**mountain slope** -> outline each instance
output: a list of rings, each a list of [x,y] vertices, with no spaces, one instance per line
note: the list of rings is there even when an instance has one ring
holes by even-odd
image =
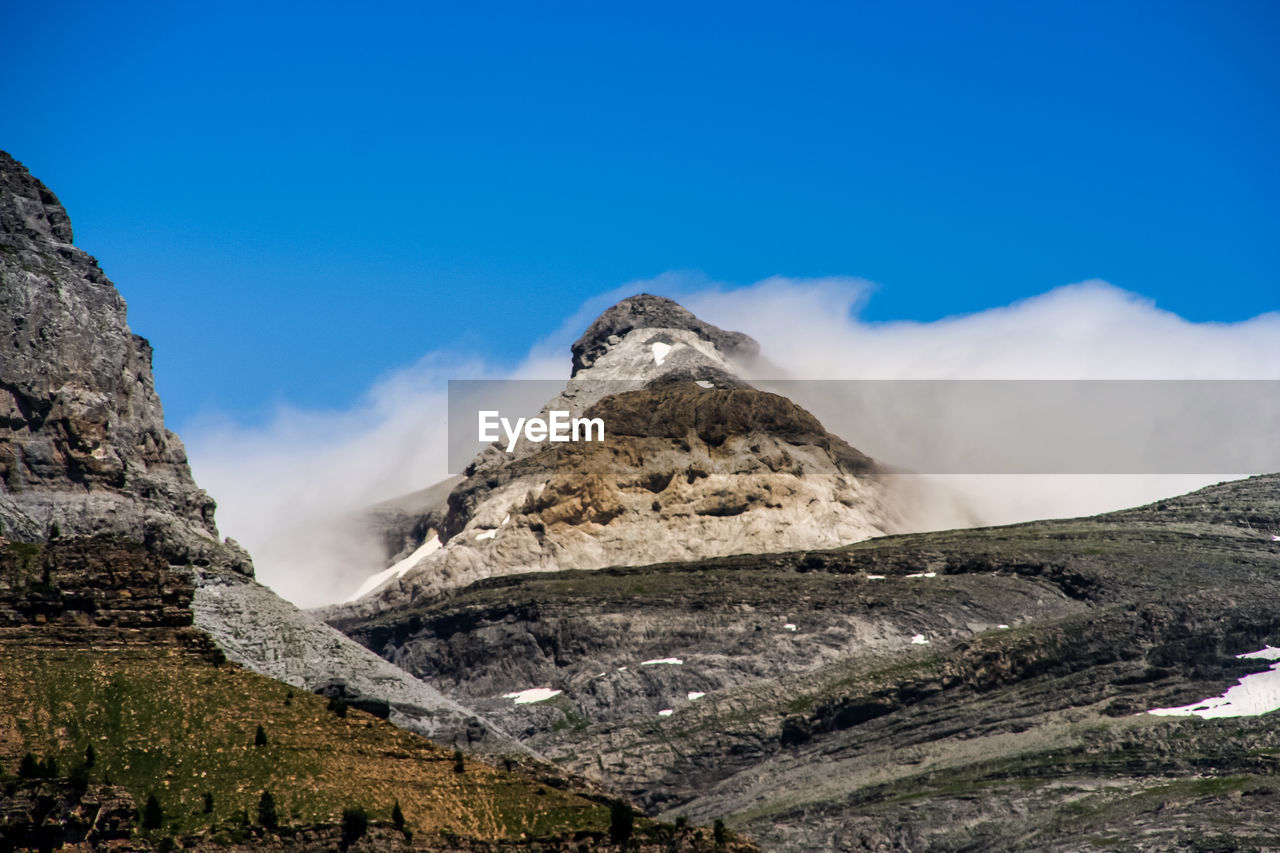
[[[1280,489],[1280,475],[1224,484],[1142,508],[1090,518],[874,539],[835,550],[740,556],[651,566],[491,579],[445,596],[338,625],[366,645],[491,717],[554,760],[640,799],[656,814],[721,817],[777,850],[846,849],[960,850],[1196,849],[1222,836],[1241,846],[1276,847],[1280,797],[1271,781],[1280,744],[1270,717],[1170,718],[1140,713],[1213,697],[1271,661],[1235,657],[1280,641]],[[535,687],[561,693],[526,705],[502,697]]]
[[[8,332],[0,365],[0,523],[0,849],[246,849],[347,850],[619,849],[609,832],[630,810],[538,760],[465,709],[254,583],[249,558],[234,543],[218,541],[211,500],[192,481],[179,439],[166,431],[150,370],[150,348],[126,326],[123,302],[90,256],[70,245],[70,224],[55,197],[7,154],[0,153],[0,299]],[[710,829],[662,825],[637,819],[632,842],[641,849],[712,850]],[[451,744],[510,754],[499,769],[455,753]],[[436,745],[378,717],[440,737],[451,746]]]

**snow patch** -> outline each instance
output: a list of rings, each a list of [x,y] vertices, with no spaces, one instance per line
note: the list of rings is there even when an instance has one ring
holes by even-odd
[[[503,526],[509,523],[511,517],[509,513],[504,516],[500,526]]]
[[[548,688],[533,688],[522,691],[503,694],[503,698],[513,699],[516,705],[535,703],[547,700],[559,695],[562,691]]]
[[[391,579],[402,577],[422,559],[440,548],[441,542],[437,534],[433,534],[431,538],[427,540],[409,556],[399,561],[383,571],[373,575],[366,579],[352,597],[347,601],[354,601],[375,590]]]
[[[929,644],[930,641],[922,634],[915,634],[911,639],[911,644],[922,645]]]
[[[879,580],[886,579],[886,576],[882,575],[868,574],[867,577],[868,580]]]
[[[691,691],[687,693],[687,699],[690,701],[695,701],[705,696],[705,692]]]
[[[1206,719],[1228,717],[1257,716],[1280,709],[1280,649],[1268,645],[1258,651],[1236,655],[1239,659],[1260,659],[1276,661],[1268,670],[1245,676],[1220,696],[1208,698],[1186,706],[1150,709],[1147,713],[1160,716],[1198,716]]]
[[[797,626],[792,623],[787,623],[783,625],[783,629],[794,633],[797,629]]]
[[[684,660],[673,657],[667,657],[669,658],[653,659],[644,661],[639,664],[643,666],[664,665],[682,665]]]
[[[919,573],[913,573],[905,575],[905,577],[910,578],[931,578],[936,577],[937,574],[934,570],[929,572]]]
[[[709,381],[705,380],[697,380],[696,383],[699,387],[706,389],[711,389],[715,387],[713,383]]]
[[[669,717],[674,713],[674,709],[666,709],[658,711],[658,715],[662,717]]]
[[[495,538],[497,532],[496,528],[479,533],[475,537],[475,541],[490,540]]]
[[[673,348],[672,345],[660,342],[655,342],[651,344],[651,349],[656,365],[660,367],[667,356]]]
[[[1010,626],[1006,624],[1000,624],[996,626],[996,627],[1001,630],[1007,630],[1011,627]]]
[[[1271,537],[1271,541],[1274,542],[1280,542],[1280,535],[1272,535]]]

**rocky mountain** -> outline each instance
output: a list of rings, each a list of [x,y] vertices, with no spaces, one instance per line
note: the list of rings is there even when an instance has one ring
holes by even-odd
[[[1272,650],[1280,643],[1280,474],[1228,483],[1138,509],[1098,517],[959,531],[882,537],[838,548],[493,578],[336,625],[375,651],[486,715],[545,755],[645,804],[654,816],[723,819],[770,850],[1280,850],[1275,715],[1246,716],[1280,707]],[[1170,716],[1145,712],[1187,706]]]
[[[396,534],[389,537],[400,561],[365,585],[374,592],[351,604],[319,611],[326,619],[345,620],[498,575],[705,558],[730,554],[834,546],[903,528],[902,511],[880,477],[881,467],[824,428],[811,414],[784,397],[760,391],[737,378],[758,355],[758,346],[749,336],[708,325],[671,300],[641,293],[610,307],[572,346],[573,374],[563,391],[542,407],[541,416],[556,410],[604,421],[604,441],[551,444],[519,440],[511,451],[495,443],[479,454],[452,490],[436,489],[431,510],[418,516],[417,537],[408,546]]]
[[[151,371],[149,345],[127,327],[124,302],[91,256],[71,244],[71,224],[55,196],[10,156],[0,151],[0,301],[6,333],[0,365],[0,673],[0,849],[231,849],[368,850],[619,849],[623,819],[632,845],[647,850],[751,849],[749,844],[704,827],[659,825],[547,764],[471,712],[255,583],[248,554],[216,533],[213,500],[194,484],[179,438],[166,430]],[[495,766],[468,758],[456,747],[504,755]]]
[[[151,370],[151,347],[127,327],[125,302],[91,256],[73,245],[70,221],[53,193],[8,154],[0,154],[0,305],[7,331],[0,371],[0,404],[6,409],[0,431],[0,517],[4,535],[21,542],[45,542],[59,535],[115,535],[144,545],[151,552],[193,574],[195,622],[218,640],[231,660],[306,690],[344,691],[352,701],[389,704],[393,720],[432,738],[469,749],[502,752],[520,749],[468,711],[384,662],[252,580],[253,566],[247,554],[231,540],[220,541],[214,521],[215,502],[193,482],[181,440],[166,428]]]

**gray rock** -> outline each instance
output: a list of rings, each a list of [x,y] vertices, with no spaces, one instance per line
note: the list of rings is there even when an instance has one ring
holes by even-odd
[[[572,346],[573,375],[594,365],[597,359],[634,329],[677,329],[691,332],[709,343],[728,356],[738,358],[750,358],[758,355],[759,347],[756,341],[743,333],[726,331],[699,319],[689,311],[670,299],[649,294],[640,294],[618,302],[601,314]],[[657,338],[661,343],[673,343],[669,338]]]
[[[166,428],[151,369],[152,350],[146,340],[129,331],[124,301],[90,255],[71,245],[71,222],[54,195],[9,155],[0,151],[0,322],[4,323],[3,359],[0,363],[0,518],[9,537],[43,542],[55,528],[63,534],[116,533],[145,544],[174,563],[194,563],[252,574],[250,558],[234,544],[220,542],[214,522],[214,501],[193,482],[182,442]]]

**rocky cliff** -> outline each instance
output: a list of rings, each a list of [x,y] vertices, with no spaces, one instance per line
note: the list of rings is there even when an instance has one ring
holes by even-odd
[[[188,590],[170,617],[194,624],[214,638],[231,660],[309,691],[342,689],[351,700],[388,705],[392,718],[412,730],[467,749],[523,752],[519,746],[430,687],[391,666],[252,580],[252,561],[233,541],[220,541],[214,519],[215,503],[193,480],[180,439],[167,428],[153,381],[150,344],[127,327],[125,302],[92,256],[73,245],[70,220],[53,193],[8,154],[0,151],[0,318],[5,335],[0,375],[0,536],[19,543],[50,546],[42,558],[51,575],[32,579],[15,568],[0,575],[0,625],[68,618],[93,621],[125,602],[125,614],[158,589],[153,574]],[[116,603],[94,609],[101,596]],[[95,544],[87,548],[75,543],[87,537]]]
[[[4,322],[3,361],[0,379],[0,520],[8,537],[41,542],[57,531],[66,534],[116,533],[144,543],[173,563],[195,563],[252,574],[251,561],[234,543],[219,541],[213,519],[215,503],[192,480],[181,440],[166,429],[151,370],[151,347],[127,327],[125,303],[93,257],[73,245],[70,220],[55,196],[8,154],[0,151],[0,323]]]

